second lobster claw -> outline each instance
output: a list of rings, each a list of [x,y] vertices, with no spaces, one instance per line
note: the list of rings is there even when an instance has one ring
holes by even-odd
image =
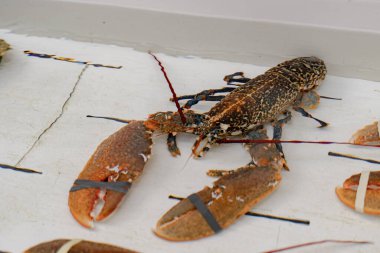
[[[236,219],[251,209],[254,205],[267,196],[277,188],[281,179],[281,175],[279,170],[267,167],[246,166],[238,169],[223,176],[215,182],[212,188],[206,187],[202,190],[196,193],[197,198],[206,206],[214,220],[219,225],[219,230],[227,227],[233,223]],[[210,224],[210,221],[205,218],[190,199],[187,198],[181,201],[166,213],[157,223],[155,232],[158,236],[168,240],[179,241],[193,240],[212,235],[217,232]]]
[[[376,215],[380,215],[380,171],[369,172],[368,184],[365,190],[364,203],[363,212],[369,214]],[[357,196],[357,191],[359,184],[361,174],[356,174],[345,180],[343,187],[336,187],[336,193],[339,199],[346,205],[351,208],[355,209],[355,204]]]

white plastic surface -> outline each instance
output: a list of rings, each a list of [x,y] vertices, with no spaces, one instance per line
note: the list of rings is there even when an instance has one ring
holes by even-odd
[[[23,157],[20,166],[43,170],[43,175],[26,174],[0,169],[1,204],[0,209],[0,250],[18,252],[42,242],[59,238],[78,238],[109,243],[144,252],[258,252],[299,243],[324,239],[365,240],[375,242],[370,245],[343,245],[329,244],[305,248],[294,252],[380,252],[379,234],[380,218],[357,213],[343,205],[335,195],[335,187],[342,184],[346,178],[363,170],[380,170],[378,165],[327,156],[328,151],[344,152],[379,160],[379,149],[331,145],[285,144],[284,149],[291,172],[284,171],[280,188],[252,210],[259,212],[310,220],[311,226],[300,225],[261,218],[243,217],[218,235],[197,241],[180,243],[170,242],[157,238],[152,232],[159,217],[177,202],[166,197],[170,194],[186,196],[201,189],[216,180],[205,175],[208,169],[233,169],[246,164],[250,160],[247,152],[238,144],[227,144],[214,147],[205,158],[197,160],[191,159],[187,162],[194,139],[191,135],[179,135],[178,142],[183,156],[173,159],[166,149],[165,135],[154,137],[153,155],[139,181],[135,183],[117,212],[105,222],[97,223],[94,230],[88,230],[82,227],[72,218],[67,205],[68,192],[73,182],[99,143],[122,126],[122,124],[105,120],[85,118],[87,114],[119,117],[129,119],[145,119],[149,113],[176,109],[173,103],[169,102],[170,93],[162,73],[157,64],[150,55],[127,48],[55,39],[16,35],[5,31],[0,31],[0,36],[12,45],[13,49],[6,54],[0,66],[0,118],[2,122],[0,144],[0,162],[15,164]],[[328,76],[318,90],[321,95],[344,98],[342,101],[322,100],[320,106],[311,112],[314,116],[330,123],[327,128],[319,129],[317,123],[294,112],[291,122],[285,126],[283,139],[346,141],[358,129],[378,119],[380,112],[380,84],[376,82]],[[223,76],[242,70],[249,78],[262,73],[268,68],[245,64],[202,59],[193,57],[173,57],[162,54],[156,54],[162,61],[178,95],[189,94],[205,89],[224,87]],[[84,65],[26,56],[22,50],[29,50],[99,63],[124,66],[121,70],[90,67],[84,70]],[[194,106],[195,110],[206,111],[214,103],[209,102]]]

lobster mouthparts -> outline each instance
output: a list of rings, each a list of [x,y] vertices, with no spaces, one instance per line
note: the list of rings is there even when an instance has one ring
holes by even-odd
[[[151,152],[152,141],[151,139],[152,133],[144,125],[144,121],[133,121],[128,124],[107,138],[100,144],[83,169],[70,191],[69,198],[69,208],[74,218],[83,226],[89,228],[93,227],[93,221],[100,221],[106,218],[115,211],[133,182],[137,179],[142,172]],[[98,208],[100,203],[102,203],[102,207]]]

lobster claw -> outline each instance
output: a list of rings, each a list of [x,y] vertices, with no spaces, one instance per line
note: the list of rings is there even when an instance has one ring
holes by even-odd
[[[357,144],[376,145],[380,145],[380,121],[376,121],[376,122],[366,126],[354,133],[350,140],[351,143]]]
[[[91,157],[78,177],[70,191],[68,204],[73,217],[83,226],[89,228],[93,227],[93,221],[100,221],[106,218],[113,213],[120,203],[134,180],[136,180],[142,172],[151,152],[152,141],[151,138],[152,134],[145,126],[143,121],[132,121],[126,126],[125,126],[110,136],[101,143]],[[99,209],[99,203],[104,205]]]
[[[100,243],[82,240],[76,239],[71,240],[63,239],[60,239],[42,243],[32,247],[28,249],[23,253],[47,253],[62,252],[78,253],[89,252],[98,253],[102,252],[115,253],[135,253],[135,251],[107,244]]]
[[[199,239],[208,236],[213,235],[221,229],[230,225],[239,217],[244,214],[257,203],[267,196],[277,188],[281,179],[280,170],[267,167],[246,166],[226,174],[217,180],[212,188],[206,187],[202,190],[181,201],[160,218],[156,226],[155,234],[164,239],[176,241],[183,241]],[[210,214],[204,216],[205,212]]]
[[[364,203],[363,212],[367,214],[380,215],[380,171],[374,171],[370,172],[367,185],[364,199]],[[336,187],[336,193],[338,197],[344,204],[353,209],[355,209],[355,204],[357,196],[357,191],[359,184],[361,174],[356,174],[345,180],[343,187]]]
[[[285,160],[280,152],[274,144],[266,143],[256,143],[245,145],[252,158],[252,162],[248,165],[235,170],[226,171],[216,170],[210,170],[207,175],[214,176],[220,176],[212,188],[206,187],[201,191],[188,197],[180,202],[161,217],[157,224],[155,233],[160,237],[168,240],[179,241],[193,240],[212,235],[232,224],[239,217],[244,214],[260,201],[272,193],[278,186],[281,180],[281,170],[286,164]],[[253,139],[268,139],[265,128],[252,132],[248,134],[248,138]]]

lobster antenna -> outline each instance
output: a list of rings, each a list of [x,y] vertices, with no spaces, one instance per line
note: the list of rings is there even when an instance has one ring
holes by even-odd
[[[320,96],[320,98],[334,100],[342,100],[342,98],[337,98],[325,96]]]
[[[363,241],[345,240],[320,240],[322,241],[317,241],[300,244],[295,245],[273,250],[263,252],[266,253],[274,253],[291,250],[292,249],[304,247],[314,245],[328,243],[332,243],[351,244],[372,244],[372,242],[368,241]]]
[[[182,124],[185,125],[186,123],[186,118],[182,111],[182,109],[180,105],[179,104],[177,96],[173,87],[169,79],[164,67],[159,59],[150,51],[148,53],[156,60],[158,64],[161,68],[161,70],[163,73],[167,83],[168,83],[169,87],[170,90],[173,96],[173,101],[174,101],[177,108],[179,114],[181,118]]]
[[[128,124],[129,123],[133,120],[127,120],[114,117],[97,116],[90,115],[86,115],[86,117],[90,118],[94,118],[105,119],[114,121]]]
[[[328,152],[329,157],[330,156],[341,157],[350,159],[363,161],[375,164],[380,164],[380,161],[369,159],[362,158],[347,154],[343,154],[334,152]]]
[[[363,146],[366,147],[373,147],[380,148],[380,145],[361,144],[357,144],[349,142],[345,142],[327,141],[315,141],[295,140],[267,140],[269,139],[263,140],[250,140],[246,139],[230,140],[225,139],[221,140],[218,140],[217,143],[285,143],[298,144],[302,143],[313,144],[332,145],[330,144],[343,145]]]
[[[10,165],[4,164],[0,164],[0,168],[13,170],[16,171],[27,173],[31,173],[42,174],[42,172],[31,169],[17,167]]]

